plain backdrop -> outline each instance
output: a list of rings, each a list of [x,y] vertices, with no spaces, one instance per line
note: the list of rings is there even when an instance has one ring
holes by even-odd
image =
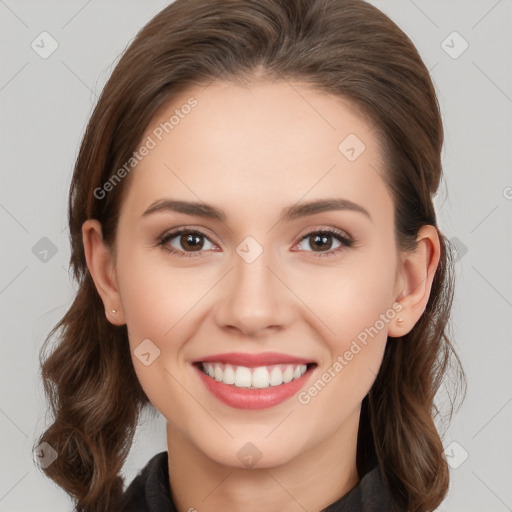
[[[0,512],[70,512],[71,504],[64,492],[47,479],[33,462],[32,443],[45,427],[45,404],[39,374],[38,353],[46,335],[67,310],[75,287],[68,273],[69,247],[66,226],[66,199],[71,174],[82,135],[95,102],[117,59],[141,27],[169,2],[158,0],[84,0],[52,1],[0,0],[0,131],[0,221],[2,240],[0,275],[1,350],[0,355]],[[413,39],[433,77],[442,109],[446,138],[443,153],[445,180],[436,201],[441,229],[458,248],[457,285],[453,316],[454,338],[468,377],[468,396],[462,408],[453,420],[443,440],[452,469],[450,494],[439,510],[453,512],[504,512],[512,509],[512,373],[510,369],[512,361],[512,259],[512,0],[382,0],[371,2],[386,12]],[[165,424],[161,416],[155,421],[146,420],[141,426],[123,472],[129,482],[153,454],[166,449]]]

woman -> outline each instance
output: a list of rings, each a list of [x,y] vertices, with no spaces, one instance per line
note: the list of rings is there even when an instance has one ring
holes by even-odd
[[[44,472],[74,498],[77,511],[237,510],[434,511],[446,495],[450,476],[434,420],[434,397],[454,352],[446,333],[453,289],[449,249],[437,223],[432,200],[441,179],[442,124],[435,92],[427,70],[409,38],[379,10],[360,0],[241,0],[221,1],[177,0],[148,23],[123,55],[103,91],[84,136],[71,185],[69,207],[73,270],[79,286],[73,305],[51,334],[59,333],[59,343],[42,364],[43,379],[55,421],[41,437],[59,456]],[[147,406],[159,411],[167,420],[167,451],[156,455],[124,492],[120,471],[129,451],[140,413]]]

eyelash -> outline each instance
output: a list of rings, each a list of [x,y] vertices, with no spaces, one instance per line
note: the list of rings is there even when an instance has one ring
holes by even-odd
[[[167,252],[180,257],[197,257],[201,255],[202,250],[190,252],[179,251],[169,246],[168,242],[173,239],[182,234],[198,234],[206,238],[212,243],[208,235],[199,229],[196,228],[192,229],[184,227],[172,232],[165,234],[159,238],[157,245]],[[348,248],[354,246],[354,240],[349,238],[342,232],[333,228],[324,228],[326,229],[315,230],[308,233],[299,240],[298,244],[315,234],[327,234],[332,236],[342,243],[337,249],[317,253],[314,257],[323,257],[334,256]],[[313,251],[305,251],[308,252],[315,252]]]

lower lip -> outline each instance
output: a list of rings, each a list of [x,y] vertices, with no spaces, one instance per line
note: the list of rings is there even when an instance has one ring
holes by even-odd
[[[194,367],[208,390],[217,398],[229,406],[240,409],[253,410],[259,410],[269,408],[278,405],[299,392],[309,378],[315,367],[309,367],[305,374],[298,379],[294,379],[288,383],[276,386],[272,386],[262,389],[254,389],[240,388],[220,382],[202,372],[195,364]]]

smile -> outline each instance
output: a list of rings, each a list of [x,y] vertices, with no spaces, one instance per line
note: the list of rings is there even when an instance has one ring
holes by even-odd
[[[310,360],[283,354],[271,353],[254,354],[240,353],[231,353],[213,355],[192,361],[192,365],[206,389],[214,397],[230,407],[249,410],[259,410],[276,406],[290,398],[301,390],[314,372],[318,365]]]
[[[277,386],[288,383],[295,379],[298,379],[304,375],[308,369],[308,365],[304,364],[282,364],[276,365],[255,367],[251,368],[220,363],[210,363],[201,363],[201,369],[205,374],[219,382],[239,388],[258,389],[263,389],[272,386]]]

